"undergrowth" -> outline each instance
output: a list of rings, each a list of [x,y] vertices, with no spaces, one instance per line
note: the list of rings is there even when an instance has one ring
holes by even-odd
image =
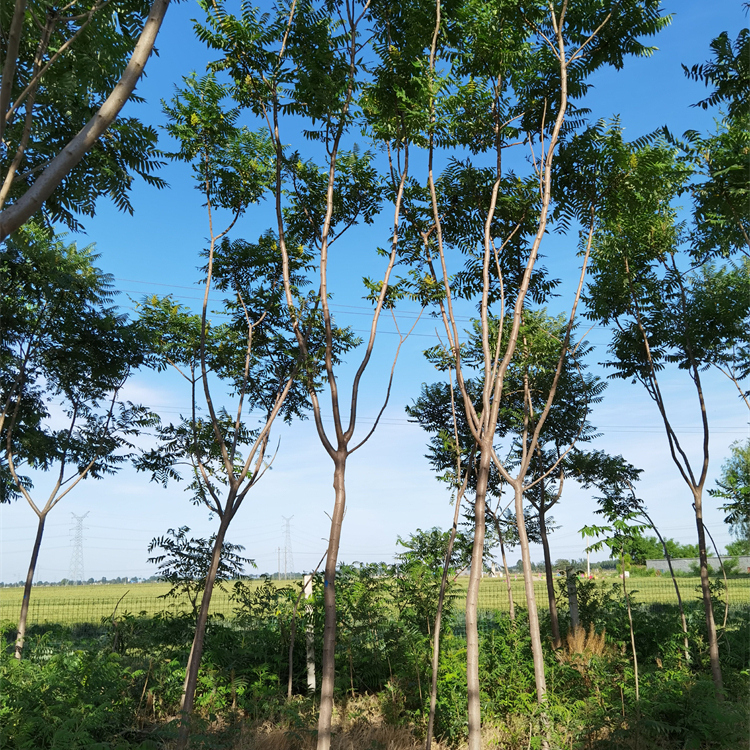
[[[678,613],[673,607],[632,603],[640,672],[640,702],[635,699],[635,682],[624,605],[617,591],[588,596],[584,588],[578,602],[584,628],[565,634],[563,649],[552,650],[548,624],[544,622],[548,698],[542,709],[537,705],[527,619],[521,609],[514,623],[504,614],[486,612],[481,621],[480,676],[485,748],[528,750],[546,746],[586,750],[735,750],[747,743],[750,684],[750,608],[733,608],[720,642],[726,699],[718,702],[709,678],[704,619],[698,603],[688,603],[690,662],[685,661]],[[26,656],[20,663],[12,657],[13,629],[8,623],[2,630],[4,648],[0,660],[0,750],[27,748],[37,750],[168,748],[174,744],[177,711],[193,629],[191,614],[164,613],[154,617],[127,613],[100,625],[34,626],[28,630]],[[287,699],[288,657],[296,592],[267,586],[255,592],[239,590],[236,618],[210,620],[197,695],[192,747],[234,750],[303,750],[315,747],[316,699],[306,695],[305,635],[308,622],[316,632],[315,653],[320,655],[321,608],[315,599],[312,613],[296,625],[291,701]],[[350,569],[341,577],[334,750],[405,750],[420,747],[428,719],[431,599],[415,597],[407,582],[394,585],[373,568]],[[442,640],[436,721],[437,750],[463,747],[466,735],[466,651],[460,616],[449,611]],[[561,620],[566,621],[566,610],[560,601]]]

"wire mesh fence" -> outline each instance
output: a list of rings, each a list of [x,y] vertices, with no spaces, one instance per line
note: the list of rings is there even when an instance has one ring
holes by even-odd
[[[49,624],[98,623],[105,619],[121,616],[125,613],[149,616],[165,612],[191,612],[193,607],[186,597],[163,597],[164,587],[157,585],[145,591],[147,584],[139,584],[130,588],[114,587],[108,592],[106,587],[35,587],[32,591],[28,617],[28,624]],[[671,578],[634,577],[625,581],[634,601],[646,604],[677,604],[677,596]],[[484,578],[480,584],[479,611],[488,612],[509,612],[508,582],[500,578]],[[717,592],[730,607],[750,605],[750,577],[728,578],[726,589]],[[15,622],[19,616],[22,593],[21,589],[8,588],[0,590],[0,621]],[[235,604],[230,598],[230,590],[223,591],[218,589],[213,592],[210,612],[228,618],[233,617]],[[677,578],[680,593],[684,602],[694,602],[701,598],[699,578]],[[548,609],[547,583],[544,577],[536,576],[533,585],[538,609]],[[515,606],[525,607],[526,599],[522,576],[511,576],[510,585]],[[622,590],[622,580],[615,576],[594,579],[595,585],[605,591]],[[463,609],[466,592],[466,579],[458,579],[453,589],[455,610]],[[558,601],[565,601],[557,578],[553,583]],[[286,581],[281,583],[296,587],[300,582]]]

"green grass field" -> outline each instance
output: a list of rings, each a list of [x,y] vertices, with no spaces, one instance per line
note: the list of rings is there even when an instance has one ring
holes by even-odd
[[[165,583],[143,583],[139,584],[117,584],[59,587],[33,587],[28,623],[52,623],[98,622],[103,618],[124,612],[153,614],[165,610],[190,609],[187,600],[158,598],[170,589]],[[634,600],[647,603],[676,604],[676,596],[670,578],[655,578],[633,578],[628,581],[628,589],[635,592]],[[481,583],[479,609],[508,611],[507,587],[505,580],[485,578]],[[20,610],[22,588],[0,588],[0,621],[16,622]],[[750,578],[729,579],[728,598],[730,605],[750,605]],[[212,600],[212,611],[231,617],[233,608],[227,592],[215,590]],[[684,601],[689,602],[699,598],[696,588],[699,584],[699,578],[679,578],[678,583]],[[546,581],[537,579],[534,583],[535,595],[540,609],[547,608]],[[512,579],[514,601],[520,606],[526,606],[523,582],[520,577]],[[461,607],[465,595],[467,579],[463,578],[456,583],[457,606]],[[616,576],[597,579],[597,584],[609,589],[620,581]],[[281,581],[279,585],[298,585],[296,581]]]

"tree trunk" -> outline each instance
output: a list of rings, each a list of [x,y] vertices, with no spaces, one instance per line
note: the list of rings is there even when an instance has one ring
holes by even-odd
[[[193,641],[187,664],[180,709],[181,721],[177,745],[178,750],[185,750],[188,746],[190,727],[190,718],[193,710],[198,674],[204,646],[205,634],[209,608],[221,556],[222,547],[228,525],[232,517],[227,512],[221,520],[214,544],[210,568],[207,575]]]
[[[537,698],[539,703],[544,703],[546,692],[546,683],[544,667],[544,658],[542,648],[538,615],[533,585],[528,536],[526,530],[523,512],[523,491],[520,483],[514,487],[515,493],[515,509],[522,559],[525,592],[527,604]]]
[[[504,573],[506,580],[509,605],[509,613],[511,621],[515,621],[515,612],[511,581],[506,556],[502,535],[500,531],[499,524],[496,519],[497,530],[500,540],[501,557],[503,565]]]
[[[315,657],[314,638],[313,607],[311,603],[306,603],[305,608],[305,612],[307,620],[306,631],[306,656],[307,678],[307,687],[308,695],[314,695],[316,688]],[[304,588],[305,598],[308,599],[312,596],[313,586],[313,574],[304,577]]]
[[[543,549],[546,584],[549,605],[553,646],[556,649],[561,647],[561,641],[554,586],[554,581],[548,537],[546,532],[545,519],[545,511],[543,501],[540,503],[539,512],[540,532]]]
[[[482,572],[485,535],[485,503],[490,467],[492,444],[483,447],[477,473],[477,482],[474,513],[475,517],[475,525],[470,574],[467,594],[465,623],[467,647],[468,732],[468,750],[481,750],[481,716],[479,674],[478,611],[478,598]]]
[[[33,579],[40,549],[46,518],[46,513],[39,516],[38,527],[25,583],[21,610],[19,620],[18,630],[15,648],[15,658],[20,660],[22,658],[25,636],[28,612]]]
[[[154,0],[140,36],[128,64],[119,81],[101,107],[88,122],[52,160],[33,184],[14,204],[0,212],[0,241],[24,224],[43,204],[71,171],[112,124],[131,95],[143,72],[146,63],[152,51],[159,30],[171,0]],[[0,116],[5,117],[4,111]]]
[[[697,488],[694,492],[694,507],[698,534],[701,586],[704,604],[708,639],[711,671],[718,700],[723,700],[723,682],[719,656],[717,635],[713,612],[709,583],[705,533],[703,525],[701,489]]]
[[[335,672],[336,620],[335,583],[336,568],[345,504],[345,477],[346,455],[341,449],[334,461],[334,479],[335,501],[324,576],[324,603],[325,619],[323,641],[321,688],[318,728],[317,750],[330,750]]]
[[[622,578],[624,595],[625,599],[628,617],[631,642],[631,647],[633,656],[635,687],[636,701],[639,702],[639,683],[638,662],[634,634],[634,630],[629,595],[627,590],[626,581],[624,557],[624,549],[621,549],[621,574]]]

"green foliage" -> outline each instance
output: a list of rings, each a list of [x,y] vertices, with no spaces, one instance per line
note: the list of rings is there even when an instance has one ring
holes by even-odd
[[[434,576],[441,577],[450,539],[450,531],[443,531],[436,526],[426,531],[418,529],[405,538],[397,537],[397,544],[406,550],[397,554],[401,570],[407,570],[411,568],[424,567]],[[451,556],[449,562],[449,572],[452,576],[460,569],[466,566],[470,560],[471,543],[464,533],[458,532],[455,539]]]
[[[75,469],[95,478],[114,473],[134,452],[133,437],[154,422],[154,416],[143,407],[116,400],[131,371],[149,362],[146,341],[138,324],[130,322],[115,308],[111,277],[94,265],[98,257],[91,246],[80,248],[74,243],[68,245],[50,230],[29,223],[6,241],[0,253],[0,327],[4,333],[0,342],[0,430],[4,460],[0,501],[20,495],[19,485],[8,475],[7,450],[10,445],[21,485],[31,488],[31,479],[20,474],[24,470]],[[67,419],[64,425],[52,418],[53,406],[61,406]]]
[[[726,512],[725,521],[729,525],[737,539],[737,543],[744,542],[746,547],[750,539],[750,439],[743,444],[738,441],[731,446],[731,455],[722,466],[722,472],[716,488],[708,491],[712,496],[725,501],[725,505],[719,506]],[[727,550],[731,554],[741,554],[736,551],[730,552],[728,545]]]
[[[142,686],[145,675],[141,670],[132,670],[119,655],[90,646],[41,658],[40,647],[23,662],[4,656],[0,668],[0,682],[4,686],[0,693],[0,746],[4,748],[63,748],[71,750],[83,747],[94,747],[95,743],[107,741],[132,727],[132,719],[136,707],[135,686]]]
[[[750,555],[750,539],[738,539],[727,544],[726,549],[727,554],[733,557],[744,556]]]
[[[636,565],[645,565],[647,559],[665,559],[664,549],[657,537],[651,536],[644,537],[640,533],[629,536],[625,543],[625,550],[630,556]],[[698,544],[683,544],[671,539],[664,539],[670,558],[698,558]]]
[[[30,117],[28,138],[10,188],[7,206],[23,195],[36,174],[56,156],[96,113],[119,79],[129,59],[149,11],[150,3],[145,0],[114,0],[105,4],[94,0],[77,1],[74,12],[67,12],[50,0],[29,0],[26,5],[16,70],[10,93],[9,110],[0,113],[7,121],[0,161],[3,180],[24,139],[24,130]],[[78,216],[94,214],[96,202],[100,197],[108,196],[119,209],[133,213],[129,195],[135,176],[154,186],[163,187],[167,183],[153,174],[162,164],[156,130],[134,117],[120,117],[71,171],[46,202],[43,211],[49,224],[61,223],[73,230],[80,228]],[[8,52],[8,32],[15,5],[5,3],[0,10],[0,25],[5,31],[0,40],[0,57],[4,62]],[[36,73],[42,73],[36,86],[34,80]]]
[[[177,530],[169,529],[166,535],[152,539],[148,547],[149,554],[159,549],[161,553],[148,558],[147,562],[157,565],[159,579],[171,584],[170,590],[162,596],[166,598],[176,598],[187,596],[192,608],[193,614],[197,616],[199,600],[205,587],[206,579],[211,563],[216,536],[212,535],[209,539],[188,537],[189,527],[183,526]],[[215,585],[224,590],[224,582],[240,578],[247,564],[254,566],[254,561],[239,555],[245,547],[224,541],[221,548],[219,563],[216,574]]]
[[[544,648],[548,683],[547,712],[554,718],[553,739],[561,746],[588,741],[594,748],[603,735],[614,749],[631,747],[636,738],[644,746],[667,750],[687,745],[733,750],[747,733],[746,696],[750,650],[746,637],[750,614],[746,606],[730,610],[729,626],[724,633],[721,653],[727,687],[727,699],[719,705],[706,679],[705,620],[698,600],[685,602],[691,646],[692,669],[685,666],[677,606],[645,603],[630,595],[640,665],[641,701],[635,704],[630,668],[623,652],[629,636],[623,593],[617,584],[610,591],[589,580],[576,581],[581,621],[605,639],[598,649],[565,646],[556,652]],[[195,622],[191,614],[166,612],[155,617],[121,614],[97,627],[32,626],[28,634],[28,658],[19,664],[7,648],[0,656],[0,747],[37,749],[93,747],[150,748],[145,742],[169,742],[171,729],[167,723],[178,707]],[[285,689],[291,618],[298,591],[266,581],[257,587],[242,580],[233,587],[237,618],[209,620],[205,653],[196,697],[198,740],[212,748],[230,744],[239,719],[257,724],[268,722],[302,734],[308,732],[310,703],[297,696],[287,705]],[[339,571],[336,588],[342,604],[339,625],[337,700],[342,707],[352,695],[375,694],[389,723],[423,723],[429,676],[430,641],[413,625],[411,612],[402,618],[396,571],[388,567],[356,566]],[[482,613],[480,624],[480,677],[486,726],[495,727],[509,747],[527,747],[529,734],[540,737],[526,612],[520,609],[515,623],[499,613]],[[459,746],[466,733],[466,690],[465,647],[460,616],[447,618],[441,645],[436,735],[449,746]],[[320,655],[322,623],[322,579],[315,582],[311,616],[299,607],[294,667],[294,692],[305,692],[305,631],[308,621],[314,625],[317,659]],[[549,622],[542,618],[543,643],[549,642]],[[429,597],[429,585],[422,580],[422,596]],[[12,628],[4,637],[12,643]]]
[[[267,131],[252,132],[236,123],[240,113],[239,107],[226,108],[221,105],[230,93],[229,86],[218,83],[213,73],[200,78],[194,74],[184,79],[184,87],[178,90],[170,105],[163,104],[168,120],[167,132],[179,143],[179,151],[168,155],[192,165],[197,189],[208,198],[213,206],[241,213],[251,204],[256,203],[273,182],[273,173],[269,165],[269,159],[274,151]]]

